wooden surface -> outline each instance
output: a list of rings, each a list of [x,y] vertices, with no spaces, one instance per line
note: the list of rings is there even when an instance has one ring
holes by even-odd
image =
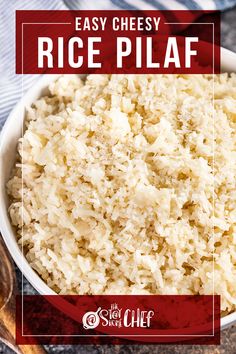
[[[6,341],[14,348],[15,352],[25,354],[45,354],[44,350],[41,346],[33,345],[23,345],[17,346],[15,345],[16,323],[16,296],[18,292],[16,277],[14,265],[9,254],[0,234],[0,337],[2,341]]]

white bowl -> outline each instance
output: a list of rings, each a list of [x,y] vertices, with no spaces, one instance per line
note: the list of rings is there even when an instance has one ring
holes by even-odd
[[[47,88],[50,82],[54,81],[59,75],[44,75],[23,97],[10,114],[2,130],[0,138],[0,222],[0,228],[3,238],[10,253],[15,262],[25,276],[32,285],[40,294],[45,295],[55,294],[32,268],[24,257],[16,241],[14,229],[12,228],[8,213],[9,201],[6,192],[6,183],[9,179],[10,173],[15,162],[17,141],[21,135],[23,122],[25,115],[25,108],[33,103],[38,98],[47,93]],[[232,72],[236,72],[236,54],[223,48],[221,49],[222,63],[222,67],[223,71]],[[236,322],[236,312],[235,312],[221,319],[221,330],[231,325]]]

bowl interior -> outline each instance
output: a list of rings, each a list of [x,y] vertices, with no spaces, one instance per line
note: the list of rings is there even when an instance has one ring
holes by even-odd
[[[55,294],[32,269],[26,260],[22,255],[21,251],[17,244],[7,211],[9,204],[9,200],[6,193],[6,183],[9,179],[11,171],[15,161],[17,141],[22,134],[26,108],[32,104],[35,100],[48,93],[48,85],[60,75],[44,75],[37,83],[22,99],[16,106],[10,115],[2,130],[0,142],[0,214],[0,226],[3,238],[14,260],[31,284],[43,295],[50,294]],[[222,56],[223,70],[229,72],[236,71],[236,54],[222,48]],[[221,327],[224,328],[236,321],[236,312],[235,312],[221,319]]]

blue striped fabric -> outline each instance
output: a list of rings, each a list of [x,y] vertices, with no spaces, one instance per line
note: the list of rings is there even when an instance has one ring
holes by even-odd
[[[221,10],[225,10],[236,5],[236,0],[134,0],[58,0],[52,0],[48,1],[36,0],[16,0],[12,1],[6,0],[0,0],[1,11],[0,14],[0,42],[1,46],[0,59],[0,90],[1,94],[0,109],[0,128],[2,127],[10,111],[19,99],[21,94],[21,88],[22,80],[21,75],[15,75],[15,35],[14,31],[15,25],[15,10],[31,10],[35,9],[40,10],[51,10],[56,9],[60,10],[67,9],[95,10],[102,9],[139,9],[146,10],[157,9],[161,10],[166,9],[176,10],[183,9],[189,9],[194,10],[198,9],[211,10],[217,9]],[[24,75],[23,84],[23,90],[27,91],[38,78],[38,75]]]

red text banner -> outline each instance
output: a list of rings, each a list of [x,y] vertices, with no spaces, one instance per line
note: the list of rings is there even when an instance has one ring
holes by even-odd
[[[100,10],[102,11],[16,11],[16,74],[39,74],[46,73],[53,74],[58,73],[62,74],[73,73],[119,73],[123,74],[142,73],[166,73],[187,74],[220,73],[220,13],[211,11],[112,11]]]
[[[208,295],[195,296],[187,295],[117,295],[83,296],[68,295],[64,296],[56,295],[41,296],[36,295],[17,296],[16,329],[17,344],[32,344],[36,343],[47,344],[74,344],[83,343],[87,344],[96,343],[102,344],[141,343],[155,343],[210,344],[220,344],[220,297]]]

